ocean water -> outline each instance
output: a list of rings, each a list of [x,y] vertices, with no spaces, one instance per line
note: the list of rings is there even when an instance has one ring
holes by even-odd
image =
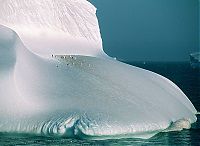
[[[19,134],[0,133],[0,146],[11,146],[18,145],[16,146],[25,145],[37,146],[46,145],[54,146],[59,145],[84,146],[88,146],[92,145],[97,146],[105,145],[105,146],[109,145],[113,146],[130,145],[184,145],[192,145],[196,146],[200,145],[200,123],[198,120],[197,123],[193,124],[191,129],[177,132],[160,133],[155,136],[151,138],[146,140],[138,139],[124,139],[98,140],[90,140],[72,139],[52,137],[46,137],[33,135]],[[178,85],[184,92],[189,98],[195,106],[198,112],[200,109],[200,69],[192,69],[189,62],[168,62],[164,63],[158,62],[145,62],[147,63],[140,62],[136,62],[130,63],[129,64],[144,68],[153,71],[162,75],[168,78]],[[198,115],[198,119],[200,119],[200,115]]]

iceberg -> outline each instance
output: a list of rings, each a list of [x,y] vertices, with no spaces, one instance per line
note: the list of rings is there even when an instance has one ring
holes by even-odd
[[[194,52],[196,53],[191,53],[190,56],[190,61],[191,67],[195,69],[196,68],[200,68],[200,52]]]
[[[105,54],[103,50],[98,21],[96,15],[96,8],[86,0],[0,0],[1,5],[0,14],[0,132],[20,133],[35,134],[49,136],[58,136],[78,138],[92,138],[96,139],[119,138],[149,138],[160,132],[179,130],[191,127],[189,126],[197,120],[197,111],[185,94],[174,83],[162,76],[147,70],[125,64],[109,57]]]
[[[96,56],[108,56],[103,52],[102,45],[102,41],[99,28],[98,21],[96,15],[96,8],[87,1],[85,0],[40,0],[1,0],[0,24],[8,27],[15,31],[19,36],[25,46],[30,50],[36,54],[41,55],[48,58],[49,54],[71,54],[75,55]]]

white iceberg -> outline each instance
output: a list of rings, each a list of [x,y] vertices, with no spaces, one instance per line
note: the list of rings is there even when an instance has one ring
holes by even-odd
[[[195,69],[196,68],[200,68],[200,52],[194,52],[196,53],[191,53],[190,56],[190,61],[191,67]]]
[[[162,131],[180,130],[184,128],[189,128],[192,123],[196,122],[196,110],[184,93],[173,83],[164,77],[152,72],[125,64],[110,58],[103,52],[102,45],[95,7],[85,0],[0,0],[0,64],[0,132],[28,133],[51,136],[58,136],[88,138],[123,138],[127,137],[142,138],[148,138]]]

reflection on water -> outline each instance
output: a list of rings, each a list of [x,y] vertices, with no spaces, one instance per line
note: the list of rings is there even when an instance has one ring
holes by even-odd
[[[200,122],[197,121],[197,123],[193,124],[191,130],[185,130],[177,132],[160,133],[152,138],[147,140],[137,139],[131,139],[109,140],[103,140],[99,141],[91,140],[87,140],[71,139],[51,137],[45,137],[32,135],[10,134],[0,133],[0,146],[7,145],[32,145],[36,146],[47,145],[69,145],[74,146],[78,145],[82,146],[86,145],[87,146],[92,145],[96,146],[101,145],[109,146],[138,145],[146,145],[150,146],[159,145],[192,145],[196,146],[200,145]],[[189,62],[167,63],[150,63],[131,63],[137,66],[151,70],[165,76],[170,79],[178,85],[190,99],[195,106],[198,111],[200,111],[200,71],[196,69],[197,70],[191,69]],[[200,115],[198,115],[198,120],[200,117]]]

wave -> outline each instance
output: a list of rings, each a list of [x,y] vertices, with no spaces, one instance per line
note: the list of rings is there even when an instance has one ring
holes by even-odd
[[[0,25],[0,128],[0,132],[21,133],[28,133],[49,136],[58,136],[82,138],[107,139],[108,138],[149,138],[158,133],[168,129],[177,129],[173,127],[189,128],[189,125],[197,121],[196,117],[197,111],[185,94],[173,83],[164,77],[155,73],[146,70],[131,66],[110,58],[104,53],[99,42],[101,38],[97,40],[79,35],[69,33],[62,29],[58,31],[51,28],[45,29],[45,35],[40,36],[40,28],[37,29],[38,34],[34,36],[30,28],[24,36],[23,32],[27,29],[23,29],[25,24],[21,19],[30,13],[28,9],[31,3],[39,7],[39,12],[42,13],[40,8],[44,6],[48,8],[52,1],[20,1],[5,0],[1,6],[4,13],[8,8],[7,17],[2,17],[2,12],[0,12],[0,23],[6,26]],[[94,7],[84,0],[79,1],[85,5],[84,10],[89,14],[86,16],[79,15],[75,12],[73,12],[82,18],[71,18],[69,23],[75,19],[81,19],[76,27],[80,26],[86,18],[90,21],[95,22],[95,28],[94,32],[99,32],[96,16],[93,20],[88,15],[90,14],[94,17]],[[63,16],[68,15],[69,11],[73,11],[74,6],[81,7],[78,1],[64,0],[66,1],[53,1],[53,4],[65,4],[69,8]],[[20,20],[22,24],[18,25],[17,22],[8,24],[11,11],[18,11],[18,6],[23,7],[21,11],[15,14],[21,15]],[[39,22],[42,27],[45,27],[46,21],[55,22],[46,18],[44,23],[42,17],[38,16]],[[48,49],[48,45],[55,47],[53,52]],[[40,43],[36,43],[34,39],[39,37]],[[15,26],[23,26],[18,29],[15,30]],[[53,20],[61,17],[52,17]],[[47,23],[52,27],[55,25]],[[34,17],[40,14],[35,13]],[[56,14],[61,11],[55,11]],[[31,14],[29,18],[33,19]],[[31,20],[29,23],[34,24]],[[36,12],[32,10],[33,14]],[[68,8],[62,9],[63,11]]]

